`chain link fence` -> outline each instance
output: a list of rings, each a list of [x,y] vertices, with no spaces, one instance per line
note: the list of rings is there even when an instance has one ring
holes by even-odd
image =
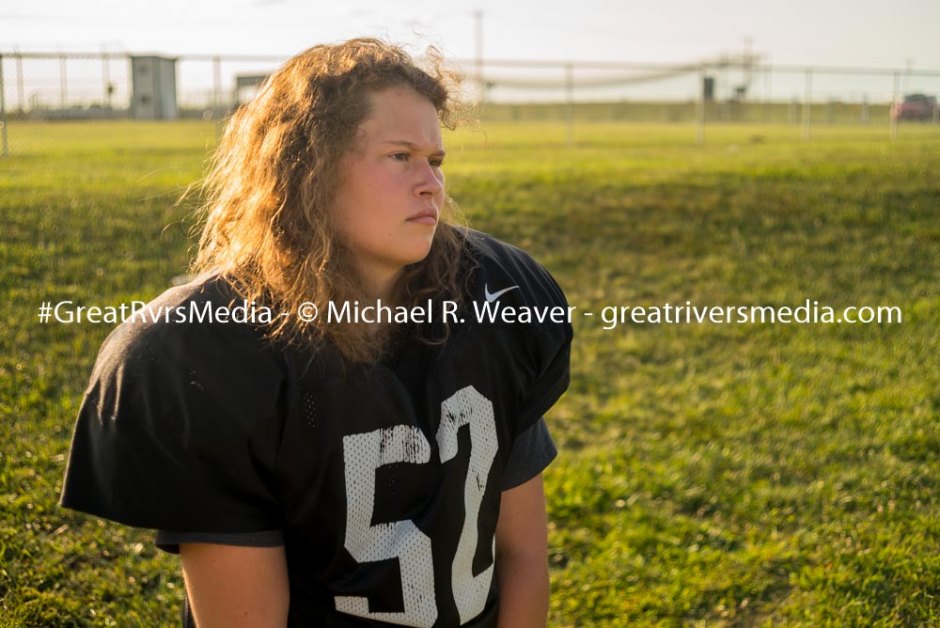
[[[698,141],[704,141],[706,125],[738,123],[789,125],[802,139],[810,139],[815,128],[830,126],[884,127],[884,138],[898,137],[899,127],[911,121],[937,124],[940,111],[935,102],[940,90],[940,71],[904,69],[798,67],[772,66],[756,55],[739,55],[696,64],[581,63],[562,61],[457,60],[453,63],[465,78],[466,97],[482,105],[477,111],[484,121],[565,123],[569,142],[574,141],[578,124],[601,122],[673,123],[690,125]],[[39,135],[30,131],[38,124],[100,120],[179,119],[221,120],[237,105],[251,99],[259,83],[286,58],[271,56],[191,56],[162,58],[116,53],[0,53],[0,119],[3,156],[41,149]],[[892,106],[917,93],[923,96],[929,110],[920,115],[892,115]],[[157,62],[164,68],[164,88],[148,87],[146,67],[154,67],[152,78],[160,74]],[[171,99],[173,106],[164,109],[140,106],[149,98]],[[172,94],[162,93],[169,79]]]

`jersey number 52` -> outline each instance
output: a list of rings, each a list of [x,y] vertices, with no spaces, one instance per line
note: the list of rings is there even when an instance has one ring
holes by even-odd
[[[371,525],[375,499],[375,472],[380,466],[396,463],[429,463],[432,447],[417,426],[399,425],[344,437],[343,444],[347,506],[345,546],[356,561],[369,562],[399,558],[404,611],[400,612],[369,612],[368,598],[357,596],[335,596],[337,611],[380,621],[413,626],[432,626],[438,615],[435,597],[431,540],[410,520]],[[475,577],[472,572],[472,561],[478,542],[477,521],[489,473],[498,448],[493,403],[471,386],[466,386],[444,401],[441,406],[441,421],[436,437],[442,464],[456,456],[458,448],[458,429],[469,424],[471,440],[470,460],[464,488],[465,518],[452,568],[453,595],[462,624],[478,615],[484,608],[493,573],[493,564]]]

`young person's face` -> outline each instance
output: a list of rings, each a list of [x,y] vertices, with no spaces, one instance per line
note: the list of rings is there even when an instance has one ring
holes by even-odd
[[[352,253],[355,266],[369,288],[380,296],[389,289],[404,266],[421,260],[428,254],[444,202],[444,176],[441,169],[444,153],[439,117],[431,102],[408,87],[393,87],[374,92],[370,95],[372,111],[360,126],[356,144],[343,159],[342,178],[333,208],[334,220],[338,233]]]

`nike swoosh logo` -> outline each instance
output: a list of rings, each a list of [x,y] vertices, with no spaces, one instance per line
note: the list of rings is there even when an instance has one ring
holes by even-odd
[[[484,290],[484,294],[486,301],[490,303],[496,300],[503,294],[512,290],[519,288],[518,284],[507,288],[501,289],[494,293],[490,293],[488,287],[485,283]]]

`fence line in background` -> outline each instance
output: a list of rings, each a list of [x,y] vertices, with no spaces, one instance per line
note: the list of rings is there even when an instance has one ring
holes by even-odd
[[[718,122],[781,122],[800,126],[803,140],[811,140],[813,124],[869,124],[880,119],[888,123],[887,138],[898,137],[898,120],[888,111],[906,93],[940,94],[940,70],[926,70],[820,66],[806,67],[764,64],[760,56],[749,54],[690,64],[567,61],[563,60],[456,59],[451,62],[463,75],[470,99],[481,104],[482,116],[513,120],[556,119],[565,122],[567,142],[574,143],[576,121],[595,119],[682,122],[694,123],[696,141],[704,143],[707,124]],[[60,120],[128,119],[155,116],[212,119],[223,119],[233,108],[251,98],[261,80],[284,61],[285,57],[240,55],[185,55],[173,57],[145,57],[116,52],[84,53],[13,53],[0,53],[0,124],[3,130],[3,155],[8,155],[7,132],[10,122]],[[135,80],[135,71],[154,80],[163,75],[162,90],[172,85],[171,94],[153,93],[144,107],[140,80]],[[933,121],[937,123],[940,107],[934,107]]]

